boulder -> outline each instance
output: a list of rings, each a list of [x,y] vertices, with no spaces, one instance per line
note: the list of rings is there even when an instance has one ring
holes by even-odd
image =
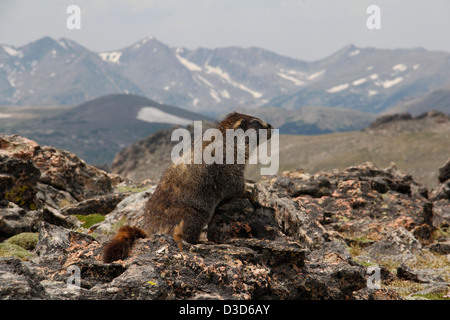
[[[4,199],[14,202],[22,207],[30,209],[42,208],[48,206],[54,208],[62,205],[62,202],[74,203],[76,201],[82,201],[92,197],[112,192],[111,181],[107,173],[92,166],[88,165],[74,154],[70,152],[46,146],[42,147],[33,141],[16,135],[0,135],[0,200]]]
[[[440,167],[438,171],[439,171],[438,180],[442,183],[450,179],[450,159],[441,167]]]

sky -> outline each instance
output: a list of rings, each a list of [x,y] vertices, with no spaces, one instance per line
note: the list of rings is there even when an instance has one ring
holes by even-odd
[[[349,44],[353,44],[359,47],[373,47],[387,49],[423,47],[428,50],[450,51],[450,0],[222,0],[25,0],[0,0],[0,43],[19,47],[48,35],[55,39],[68,38],[96,52],[119,50],[149,36],[153,36],[162,42],[171,46],[192,49],[200,47],[212,48],[229,46],[258,47],[295,58],[310,61],[321,59]],[[65,22],[71,16],[66,12],[69,5],[77,5],[80,9],[80,29],[69,30]],[[380,29],[369,29],[366,23],[373,13],[367,13],[367,8],[374,4],[379,7]]]

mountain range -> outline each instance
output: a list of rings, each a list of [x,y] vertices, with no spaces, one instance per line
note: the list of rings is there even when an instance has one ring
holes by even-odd
[[[392,50],[371,48],[360,48],[353,45],[346,46],[325,59],[309,62],[280,55],[265,49],[232,47],[209,49],[205,48],[191,49],[169,46],[150,36],[123,49],[106,52],[94,52],[68,39],[55,39],[45,37],[20,47],[0,44],[0,105],[77,105],[104,95],[121,93],[142,95],[159,103],[173,105],[196,112],[214,116],[236,109],[255,109],[272,106],[285,110],[297,110],[307,106],[343,108],[370,113],[380,113],[428,94],[450,84],[450,53],[425,50],[421,48]]]

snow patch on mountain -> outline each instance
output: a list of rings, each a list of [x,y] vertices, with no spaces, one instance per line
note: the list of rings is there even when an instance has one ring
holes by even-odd
[[[355,50],[350,52],[348,55],[350,57],[358,55],[360,52],[360,50],[358,49]]]
[[[406,65],[402,64],[399,64],[395,65],[391,68],[395,71],[399,71],[402,72],[406,70],[407,69]]]
[[[214,85],[206,79],[198,74],[195,74],[193,78],[195,80],[193,81],[199,80],[210,87],[214,87]]]
[[[351,83],[355,86],[356,86],[360,85],[366,82],[367,80],[366,78],[362,78],[357,80],[356,80]]]
[[[101,58],[103,60],[107,62],[119,64],[121,62],[119,61],[122,54],[122,52],[118,51],[113,51],[115,52],[99,53],[99,55]]]
[[[301,86],[305,83],[302,81],[298,80],[298,79],[288,75],[284,74],[280,72],[278,72],[277,75],[284,79],[288,80],[292,82],[297,86]]]
[[[230,96],[229,92],[225,89],[221,90],[220,91],[220,92],[223,98],[229,99],[230,97]]]
[[[349,84],[347,83],[339,85],[338,85],[331,88],[327,90],[325,91],[329,93],[334,93],[342,91],[348,88]]]
[[[218,67],[209,66],[206,62],[205,66],[207,75],[208,74],[213,74],[217,75],[227,82],[231,85],[249,93],[255,98],[257,99],[262,98],[263,94],[259,92],[253,90],[240,83],[231,80],[229,74]]]
[[[388,80],[381,82],[381,83],[384,89],[389,88],[403,81],[403,77],[398,77],[392,80]]]
[[[153,36],[149,36],[149,37],[143,39],[134,45],[133,45],[132,49],[134,50],[138,49],[143,45],[149,41],[153,39]]]
[[[215,102],[219,102],[221,101],[220,97],[219,97],[217,92],[213,89],[211,87],[210,92],[210,96],[215,100],[217,101]]]
[[[167,113],[159,109],[152,107],[143,107],[139,110],[136,118],[139,120],[151,123],[166,123],[178,125],[187,125],[192,124],[192,120],[187,119],[179,117],[175,115]]]
[[[9,55],[15,57],[19,57],[19,58],[23,57],[23,53],[22,52],[11,47],[6,45],[3,45],[2,47],[5,52]]]
[[[202,68],[194,63],[189,61],[186,59],[177,54],[176,53],[176,57],[180,62],[180,63],[184,65],[188,70],[196,72],[202,71]]]
[[[307,77],[307,80],[314,80],[315,78],[319,77],[325,73],[327,71],[324,69],[322,70],[321,70],[312,74]]]

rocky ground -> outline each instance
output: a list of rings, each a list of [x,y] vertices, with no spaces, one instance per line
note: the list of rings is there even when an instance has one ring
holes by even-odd
[[[0,135],[0,263],[0,298],[5,299],[352,299],[450,299],[450,159],[439,171],[440,184],[434,190],[428,190],[392,165],[383,169],[367,163],[345,169],[309,174],[300,170],[286,172],[276,177],[269,177],[258,183],[247,183],[251,197],[224,202],[217,210],[200,244],[186,244],[181,252],[170,236],[158,234],[138,241],[127,260],[106,264],[99,259],[103,243],[123,224],[139,225],[144,204],[155,188],[155,183],[136,184],[117,175],[112,175],[88,165],[72,153],[40,145],[23,137]]]

